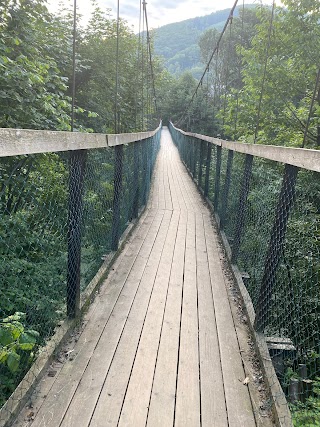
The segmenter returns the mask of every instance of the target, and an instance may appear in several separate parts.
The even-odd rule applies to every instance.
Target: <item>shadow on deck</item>
[[[161,148],[157,162],[149,206],[102,287],[98,296],[85,316],[84,323],[68,361],[58,368],[55,377],[44,377],[34,399],[34,417],[24,422],[24,412],[15,426],[49,427],[120,426],[185,426],[249,427],[258,425],[271,426],[268,416],[262,419],[259,413],[259,400],[253,386],[245,384],[248,376],[251,382],[250,349],[245,325],[238,322],[234,303],[229,301],[228,294],[229,285],[223,269],[224,259],[210,215],[181,161],[167,129],[162,131]]]

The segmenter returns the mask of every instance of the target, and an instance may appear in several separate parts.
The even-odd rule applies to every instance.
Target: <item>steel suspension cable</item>
[[[222,32],[221,32],[215,47],[212,52],[206,66],[204,71],[191,98],[191,99],[183,113],[181,119],[178,120],[178,124],[182,120],[191,105],[196,95],[199,88],[202,84],[203,80],[205,77],[207,70],[210,66],[215,54],[218,52],[220,43],[226,31],[229,24],[229,21],[233,19],[234,12],[238,2],[238,0],[235,0],[235,1],[231,9],[228,17],[223,28]]]
[[[145,72],[144,65],[145,60],[144,47],[144,39],[145,25],[144,14],[142,4],[143,4],[142,0],[141,0],[142,16],[142,30],[141,51],[141,100],[141,120],[142,130],[144,130],[144,111],[145,107],[144,94],[144,70]]]
[[[146,25],[147,43],[147,47],[149,55],[149,60],[151,76],[151,80],[153,93],[153,101],[156,113],[158,112],[155,85],[154,71],[153,64],[152,56],[151,43],[149,28],[148,23],[147,10],[146,5],[147,5],[146,1],[143,1],[143,5],[145,21]]]
[[[266,56],[262,81],[261,90],[259,98],[258,109],[257,121],[255,131],[254,138],[254,142],[253,142],[255,145],[257,138],[259,129],[261,112],[262,101],[265,85],[269,55],[270,48],[271,44],[271,37],[273,25],[275,6],[275,0],[273,0],[272,7],[270,22],[269,28],[268,31],[268,42],[266,52]]]
[[[73,39],[72,60],[72,95],[71,116],[71,132],[75,131],[74,130],[75,112],[75,105],[76,83],[76,42],[77,20],[77,0],[74,0],[73,22]]]
[[[243,0],[242,7],[242,11],[241,30],[239,56],[240,60],[238,70],[238,74],[239,84],[241,81],[242,61],[242,53],[244,38],[244,15],[245,5],[244,0]],[[238,125],[239,105],[239,89],[236,93],[236,109],[234,127],[234,138],[236,138],[237,127]]]
[[[120,0],[117,0],[117,17],[116,38],[116,82],[115,89],[114,110],[114,127],[115,133],[119,133],[119,104],[119,51],[119,45],[120,23]]]
[[[139,73],[136,73],[135,97],[135,130],[139,130],[138,127],[138,94],[140,86],[139,81],[139,77],[140,77]],[[140,1],[139,22],[138,40],[137,53],[137,57],[136,70],[139,70],[140,58],[141,37],[141,23],[142,7],[141,0]]]
[[[224,127],[225,122],[225,118],[227,101],[227,92],[229,88],[229,81],[230,63],[229,63],[231,56],[230,52],[231,50],[231,46],[232,30],[233,26],[232,25],[233,20],[231,18],[230,22],[229,41],[228,46],[226,70],[226,75],[225,92],[224,96],[223,115],[223,121],[222,126]]]
[[[302,144],[302,148],[304,148],[306,142],[310,124],[312,112],[313,110],[315,99],[316,99],[319,86],[320,78],[320,69],[318,69],[315,86],[311,102],[309,112],[307,121],[304,133],[303,143]]]

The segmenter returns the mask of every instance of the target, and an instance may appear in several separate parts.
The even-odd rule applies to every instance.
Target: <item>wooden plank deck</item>
[[[232,427],[249,427],[259,425],[248,388],[242,381],[246,377],[227,291],[216,236],[211,224],[210,214],[180,160],[166,127],[162,132],[161,144],[148,208],[104,284],[85,318],[86,323],[74,347],[74,358],[66,362],[40,398],[33,409],[36,416],[25,425],[36,427],[87,427],[123,426]]]

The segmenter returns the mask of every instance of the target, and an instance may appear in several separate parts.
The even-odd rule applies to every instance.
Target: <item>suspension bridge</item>
[[[274,1],[265,24],[266,50],[260,54],[262,77],[252,116],[250,144],[196,133],[192,127],[195,102],[213,104],[213,118],[236,139],[243,85],[241,63],[231,70],[229,62],[232,42],[232,22],[237,0],[233,7],[193,95],[185,102],[186,108],[175,123],[152,125],[158,118],[151,44],[145,2],[140,2],[143,19],[137,63],[141,60],[141,100],[135,100],[136,122],[131,128],[142,132],[122,133],[119,58],[120,17],[118,1],[113,134],[75,132],[76,68],[76,4],[74,0],[71,132],[0,128],[0,240],[3,257],[0,294],[1,307],[0,340],[0,427],[206,426],[211,427],[292,426],[294,410],[315,408],[318,404],[319,364],[319,188],[320,150],[258,144],[272,43],[276,10]],[[302,148],[311,140],[319,145],[320,130],[315,117],[315,104],[320,98],[318,69],[315,88],[308,87],[302,103],[296,106]],[[221,54],[226,30],[230,29],[225,54]],[[244,3],[241,30],[241,43],[244,35]],[[229,117],[218,117],[229,109]]]
[[[31,426],[96,426],[117,425],[184,426],[211,425],[223,426],[232,425],[255,426],[259,408],[255,408],[245,378],[252,373],[242,360],[249,357],[240,346],[235,326],[239,322],[233,316],[224,275],[223,256],[216,233],[212,225],[210,213],[183,166],[168,130],[164,129],[161,136],[161,145],[147,207],[129,240],[113,266],[113,270],[102,286],[96,299],[85,316],[85,324],[74,347],[74,357],[63,365],[43,396],[43,391],[39,390],[41,403],[33,403],[34,419]]]
[[[281,276],[283,252],[288,225],[300,211],[299,205],[306,199],[294,195],[299,168],[309,173],[319,173],[319,151],[237,143],[181,131],[171,124],[170,129],[159,127],[156,131],[134,134],[105,135],[5,129],[1,131],[3,157],[21,154],[34,157],[46,152],[70,152],[68,258],[66,306],[70,318],[78,318],[83,313],[83,322],[75,334],[73,321],[65,321],[52,338],[19,386],[0,411],[2,426],[20,412],[14,426],[103,426],[108,425],[245,426],[292,425],[287,402],[277,377],[282,372],[285,355],[297,358],[297,349],[290,338],[280,333],[270,341],[266,333],[280,331],[290,313],[305,301]],[[109,239],[110,256],[106,257],[87,289],[81,293],[82,252],[86,249],[90,219],[84,215],[91,169],[103,167],[102,154],[113,160],[112,227],[102,239]],[[270,199],[255,207],[254,193],[264,178],[260,169],[275,169],[275,163],[283,170],[283,180],[270,208]],[[256,254],[246,248],[251,239],[252,221],[265,238]],[[276,296],[287,294],[292,299],[286,310],[273,302]],[[289,399],[298,399],[298,385],[294,381],[289,391]],[[310,337],[301,336],[301,346],[311,346]],[[242,272],[237,266],[245,261],[249,272]],[[256,287],[249,285],[254,271]],[[95,299],[86,311],[86,300]],[[93,179],[106,179],[96,172]],[[248,164],[253,167],[251,182]],[[255,166],[260,174],[260,182],[254,171]],[[54,354],[54,348],[60,348],[60,353]],[[271,356],[275,357],[277,374]],[[127,237],[122,243],[121,234]]]

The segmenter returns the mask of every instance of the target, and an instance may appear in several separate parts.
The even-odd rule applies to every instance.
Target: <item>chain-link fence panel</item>
[[[64,317],[66,304],[67,248],[68,177],[68,155],[63,154],[42,154],[0,159],[1,180],[0,187],[0,250],[1,254],[0,283],[0,400],[1,407],[31,365],[36,356],[39,347],[45,344],[47,338],[52,335],[57,324]]]
[[[80,293],[85,290],[110,254],[118,249],[119,241],[129,224],[138,217],[148,200],[151,184],[153,169],[160,144],[160,131],[152,137],[126,145],[113,147],[65,152],[6,157],[0,159],[0,382],[0,406],[4,406],[0,413],[0,422],[7,418],[11,409],[5,403],[30,368],[37,366],[39,354],[46,353],[49,340],[54,344],[59,327],[68,316],[73,318],[78,316],[80,307]],[[33,378],[29,371],[28,381],[31,385]]]
[[[236,220],[236,215],[238,211],[239,201],[241,190],[241,178],[244,174],[245,155],[239,153],[233,153],[232,161],[227,174],[227,170],[224,182],[229,186],[228,197],[225,201],[225,206],[222,212],[221,220],[223,224],[223,228],[228,239],[229,244],[232,246],[234,243],[237,225]],[[221,197],[225,196],[224,189],[221,192]],[[230,156],[229,161],[230,163]]]
[[[88,150],[85,172],[83,199],[82,241],[81,246],[81,290],[84,290],[96,274],[106,256],[111,252],[112,222],[113,217],[114,173],[114,149],[108,148],[103,149],[98,149]]]
[[[243,215],[243,226],[237,242],[237,220],[239,220],[239,211],[234,211],[232,215],[235,219],[233,242],[238,244],[236,261],[241,272],[242,276],[255,308],[257,307],[260,289],[268,247],[269,238],[274,219],[274,214],[281,185],[283,167],[255,157],[250,173],[250,177],[243,175],[243,180],[249,179],[249,189],[246,203],[240,207],[244,210]],[[239,209],[240,199],[238,205],[234,205],[234,209]],[[249,172],[245,170],[246,175]]]

